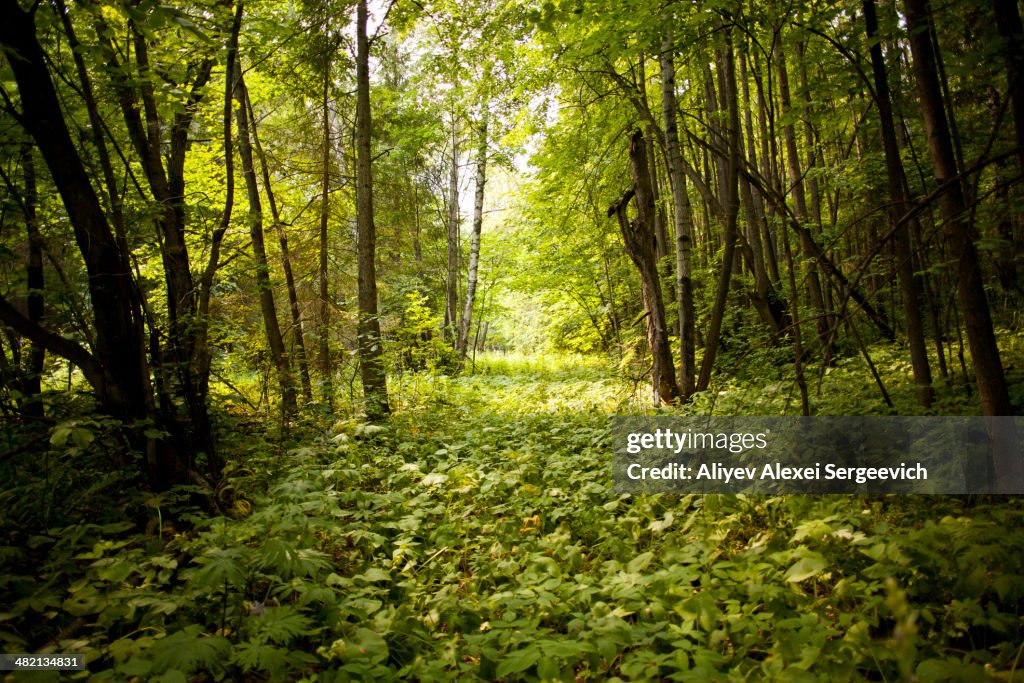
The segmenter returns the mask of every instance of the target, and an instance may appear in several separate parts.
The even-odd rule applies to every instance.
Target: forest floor
[[[608,416],[637,410],[637,389],[600,363],[576,358],[481,358],[472,376],[407,375],[392,382],[398,412],[383,426],[343,420],[289,445],[251,418],[234,421],[224,441],[234,444],[237,460],[221,496],[227,512],[215,517],[188,503],[189,490],[157,496],[128,488],[115,477],[89,483],[24,477],[0,499],[5,531],[0,569],[0,641],[7,652],[81,652],[87,656],[90,680],[562,680],[1012,680],[1024,671],[1024,501],[934,496],[672,496],[615,494],[610,487]],[[738,383],[719,398],[725,408],[770,413],[792,399],[791,386],[755,390]],[[67,440],[78,459],[103,457],[98,425],[96,438]],[[32,521],[37,506],[45,509],[46,528],[32,528]],[[843,365],[829,371],[823,381],[841,381]],[[856,401],[856,386],[835,400]]]

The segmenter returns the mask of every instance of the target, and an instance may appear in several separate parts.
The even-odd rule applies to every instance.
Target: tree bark
[[[928,0],[903,0],[922,114],[927,132],[929,152],[936,181],[944,190],[941,195],[944,233],[956,264],[958,297],[963,314],[982,408],[986,416],[1013,415],[983,282],[980,263],[974,241],[977,237],[966,206],[964,191],[956,162],[936,66],[936,52],[930,37],[932,20]]]
[[[361,380],[363,385],[367,416],[371,420],[380,420],[390,412],[379,320],[375,260],[375,236],[371,157],[371,141],[372,127],[369,85],[369,41],[366,33],[367,19],[367,0],[357,0],[357,39],[356,72],[357,86],[356,119],[357,182],[356,193],[357,227],[358,295],[359,318],[357,328]]]
[[[187,73],[192,76],[191,82],[173,83],[180,89],[189,91],[183,106],[170,120],[161,114],[153,81],[157,74],[149,60],[150,40],[132,19],[128,23],[134,51],[134,67],[120,62],[120,53],[108,37],[112,29],[102,17],[97,17],[97,34],[129,139],[136,153],[154,203],[159,208],[155,219],[160,235],[160,251],[167,294],[166,301],[169,324],[166,333],[170,362],[165,364],[153,315],[146,313],[150,326],[150,343],[156,375],[168,396],[171,391],[184,402],[188,421],[182,423],[169,399],[161,401],[165,427],[179,443],[178,450],[205,454],[215,472],[218,467],[207,403],[208,377],[203,370],[207,363],[207,350],[199,343],[205,322],[199,318],[201,290],[195,286],[186,240],[185,165],[190,130],[212,72],[213,59],[206,58],[188,64]],[[240,20],[240,7],[236,13],[236,22]]]
[[[646,313],[648,342],[653,358],[652,381],[656,400],[666,404],[676,403],[680,396],[669,342],[656,253],[656,239],[653,229],[653,217],[655,208],[645,144],[642,133],[638,130],[631,136],[629,152],[634,187],[609,209],[608,214],[617,216],[627,253],[638,269],[641,279],[643,301]],[[627,219],[626,206],[630,199],[636,196],[637,218],[631,222]]]
[[[446,296],[444,335],[447,342],[454,342],[458,316],[458,285],[460,246],[460,225],[458,179],[458,145],[455,113],[453,106],[451,128],[451,165],[449,173],[448,204],[446,255],[447,255]]]
[[[808,241],[809,233],[806,225],[810,219],[796,139],[795,126],[790,122],[782,126],[787,163],[796,217],[804,228],[801,232],[801,251],[807,262],[807,290],[811,305],[816,314],[816,327],[823,354],[827,363],[830,357],[830,322],[826,313],[823,291],[816,264]],[[792,112],[792,104],[785,56],[779,44],[775,44],[775,52],[780,102],[784,116]]]
[[[679,315],[680,357],[680,386],[683,400],[687,400],[695,390],[695,318],[692,277],[692,217],[678,132],[673,35],[670,26],[663,35],[660,57],[662,96],[662,115],[665,134],[673,208],[673,218],[675,234],[676,292]]]
[[[43,255],[43,239],[40,232],[37,211],[38,198],[35,166],[32,148],[26,144],[21,151],[24,186],[23,206],[28,250],[26,267],[27,285],[27,317],[34,325],[41,325],[44,312],[43,288],[44,284]],[[27,355],[22,386],[26,401],[23,406],[23,412],[30,417],[42,417],[44,413],[44,405],[41,398],[41,378],[44,368],[45,348],[42,344],[30,340],[30,347]]]
[[[245,181],[249,208],[248,220],[254,259],[256,268],[255,277],[263,320],[272,362],[275,367],[281,393],[283,410],[286,415],[293,415],[297,408],[295,384],[277,316],[269,265],[266,253],[262,205],[257,181],[246,102],[248,98],[240,65],[235,65],[239,72],[235,95],[239,105],[236,113],[239,153],[242,163],[242,173]]]
[[[214,278],[220,265],[220,252],[224,237],[230,225],[234,204],[234,162],[232,125],[233,103],[237,72],[235,67],[244,6],[240,3],[236,8],[230,31],[226,55],[224,95],[221,116],[225,174],[225,204],[217,227],[213,230],[207,262],[200,276],[195,342],[195,364],[200,396],[207,396],[212,364],[212,353],[209,343],[210,307]],[[216,478],[220,473],[220,460],[212,450],[209,454],[212,466],[212,473]],[[154,356],[159,356],[158,336],[152,331],[150,345]],[[157,374],[158,395],[166,396]]]
[[[463,312],[459,322],[459,331],[456,347],[460,360],[465,360],[468,349],[468,344],[477,287],[486,175],[488,135],[488,116],[485,104],[479,134],[479,145],[477,153],[477,173],[475,187],[473,220],[468,269],[467,285]]]
[[[280,242],[282,265],[285,276],[292,326],[292,331],[295,348],[295,357],[299,367],[303,396],[307,404],[312,402],[312,387],[305,347],[303,324],[291,260],[288,240],[284,225],[281,219],[273,190],[267,159],[259,139],[253,108],[247,90],[243,90],[249,117],[253,148],[260,162],[262,178],[272,218]]]
[[[330,343],[330,317],[328,267],[328,227],[330,208],[330,167],[331,133],[329,108],[330,76],[330,62],[328,57],[324,66],[322,111],[323,117],[323,130],[321,168],[321,201],[319,230],[318,297],[319,364],[321,397],[328,410],[333,410],[334,393],[333,388],[333,373]]]
[[[733,268],[737,238],[737,224],[739,209],[738,186],[740,135],[734,59],[732,49],[730,28],[726,26],[724,30],[724,45],[719,49],[718,66],[722,75],[720,87],[727,118],[723,136],[726,140],[725,159],[720,161],[722,181],[720,192],[722,198],[723,254],[715,300],[705,346],[705,350],[697,385],[697,391],[705,391],[708,387],[715,358],[717,354]]]
[[[875,0],[863,0],[863,6],[875,88],[875,97],[880,120],[881,132],[886,163],[887,179],[890,200],[888,212],[890,223],[895,232],[893,236],[901,288],[902,302],[918,401],[924,407],[929,408],[935,398],[927,352],[921,308],[921,285],[919,277],[915,276],[909,229],[901,220],[909,207],[905,190],[905,178],[897,141],[890,94],[883,55],[878,37],[878,28]]]

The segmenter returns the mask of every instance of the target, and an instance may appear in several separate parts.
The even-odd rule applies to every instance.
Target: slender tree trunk
[[[24,185],[24,216],[28,246],[27,263],[27,317],[35,325],[41,325],[44,310],[43,288],[44,284],[43,257],[43,240],[40,232],[37,211],[38,198],[35,166],[32,148],[26,144],[22,149],[21,154]],[[26,415],[33,417],[41,417],[45,414],[41,396],[41,378],[44,366],[45,348],[37,342],[31,341],[27,356],[23,384],[23,393],[25,397],[24,411]]]
[[[451,127],[451,165],[449,175],[447,232],[446,253],[447,257],[446,296],[444,335],[447,342],[454,342],[458,316],[458,289],[459,259],[461,246],[458,180],[458,147],[456,117],[453,105]]]
[[[804,138],[806,153],[807,193],[809,197],[809,215],[812,225],[816,227],[818,237],[824,229],[822,214],[822,190],[818,175],[807,173],[821,164],[822,152],[817,149],[815,132],[811,120],[811,110],[807,100],[810,95],[805,57],[805,46],[803,42],[796,42],[799,65],[800,84],[804,102],[802,107]],[[826,324],[829,326],[829,346],[834,342],[834,335],[839,323],[832,312],[835,310],[833,298],[833,284],[828,278],[824,278],[821,285]],[[831,347],[826,350],[826,363],[831,358]]]
[[[830,357],[830,324],[826,315],[825,302],[818,270],[805,235],[809,237],[806,225],[810,219],[796,139],[794,124],[786,123],[783,127],[783,134],[786,151],[787,165],[794,203],[794,209],[797,219],[805,229],[801,231],[801,251],[807,262],[807,288],[812,308],[816,314],[816,327],[823,354],[827,363]],[[775,57],[781,106],[784,114],[790,113],[792,108],[786,60],[780,45],[776,44],[775,49]]]
[[[726,116],[726,122],[723,136],[726,141],[726,158],[719,161],[722,166],[720,194],[722,198],[723,221],[722,230],[722,264],[718,276],[718,286],[703,358],[700,365],[700,375],[697,379],[697,391],[705,391],[711,383],[711,375],[722,334],[722,325],[729,296],[729,289],[736,249],[736,225],[739,214],[738,180],[739,174],[739,105],[736,100],[736,73],[732,50],[731,31],[725,27],[725,43],[719,51],[718,66],[722,75],[720,88],[722,103]]]
[[[1000,285],[1005,295],[1019,295],[1024,293],[1019,282],[1017,264],[1020,254],[1019,242],[1015,239],[1014,220],[1015,212],[1009,184],[1004,174],[1006,163],[996,163],[994,177],[996,202],[1001,208],[1002,213],[997,226],[997,233],[1004,244],[994,256],[994,260]]]
[[[167,290],[167,346],[172,364],[164,376],[175,381],[173,392],[183,398],[188,416],[186,449],[190,452],[201,452],[214,459],[214,446],[207,404],[208,378],[197,374],[198,360],[202,355],[197,342],[199,303],[199,292],[192,275],[186,235],[185,164],[192,124],[212,72],[213,60],[205,59],[191,66],[195,72],[183,110],[176,111],[171,118],[161,115],[149,57],[150,40],[134,22],[129,22],[138,78],[133,80],[131,69],[117,67],[117,50],[108,43],[105,48],[115,83],[122,115],[154,200],[162,209],[156,220],[161,232],[160,250]],[[168,428],[172,433],[180,431],[173,416],[168,416]]]
[[[469,259],[467,285],[463,313],[459,321],[459,330],[456,348],[461,361],[466,358],[477,287],[485,186],[486,180],[488,120],[485,106],[479,133],[480,137],[477,155],[477,171],[474,200],[474,210]]]
[[[910,235],[906,223],[899,223],[909,207],[904,189],[905,179],[896,136],[890,95],[882,50],[879,42],[875,0],[863,0],[863,5],[875,87],[876,102],[880,119],[882,139],[886,162],[888,188],[890,197],[889,212],[890,223],[895,231],[893,237],[900,280],[903,308],[918,400],[923,407],[929,407],[934,399],[931,371],[928,359],[921,308],[921,284],[914,272]]]
[[[253,148],[260,162],[262,178],[272,218],[279,240],[289,302],[296,359],[299,369],[304,399],[308,403],[312,402],[312,388],[306,352],[302,320],[286,231],[280,217],[271,181],[267,160],[258,136],[255,116],[247,90],[243,90],[246,102],[252,136]]]
[[[695,319],[692,277],[692,219],[681,150],[678,133],[673,36],[671,28],[667,28],[663,37],[660,58],[662,94],[662,113],[668,157],[670,184],[672,195],[675,236],[676,277],[676,292],[679,315],[680,357],[680,381],[683,400],[687,400],[695,390]]]
[[[705,351],[697,384],[697,391],[705,391],[708,387],[721,336],[721,328],[727,303],[737,239],[737,225],[739,209],[738,184],[740,142],[739,117],[736,93],[736,80],[730,28],[726,26],[724,30],[724,45],[719,49],[718,66],[722,74],[720,85],[727,121],[723,136],[727,141],[720,193],[723,212],[723,255],[716,296],[706,341]]]
[[[208,396],[213,357],[209,341],[210,319],[210,305],[215,275],[220,265],[220,252],[225,234],[229,228],[234,205],[234,164],[232,118],[237,71],[235,67],[244,8],[244,3],[239,3],[236,7],[229,35],[226,54],[224,93],[221,118],[225,173],[225,204],[218,223],[211,236],[207,261],[199,277],[199,290],[197,294],[197,307],[194,360],[195,374],[198,388],[197,393],[204,398]],[[212,477],[219,479],[223,462],[214,449],[214,443],[211,435],[208,457]],[[161,352],[158,335],[154,325],[150,323],[150,352],[155,367],[160,365]],[[170,398],[159,373],[155,373],[155,386],[162,405],[170,405]],[[150,320],[154,318],[140,293],[141,304]],[[171,413],[166,407],[164,413]]]
[[[235,68],[238,48],[238,37],[241,29],[243,5],[239,4],[236,9],[228,42],[225,69],[225,85],[221,116],[225,179],[225,204],[218,223],[212,234],[207,262],[200,276],[197,309],[195,367],[200,384],[199,393],[207,397],[212,364],[212,354],[209,342],[210,316],[210,303],[215,275],[220,265],[220,252],[224,236],[229,228],[234,206],[234,189],[235,185],[233,139],[233,106],[236,81],[238,72]],[[159,357],[158,338],[153,333],[150,345],[154,356]],[[163,401],[166,393],[158,384],[158,393]]]
[[[371,147],[372,124],[370,102],[369,65],[369,41],[366,33],[367,17],[367,0],[357,0],[357,37],[356,74],[357,84],[356,117],[357,184],[356,191],[357,229],[358,293],[359,318],[357,328],[360,371],[366,403],[367,416],[371,420],[378,420],[390,413],[378,310],[378,300],[376,279],[375,246],[376,238],[374,220]]]
[[[791,335],[793,347],[793,356],[795,379],[800,395],[802,416],[810,416],[808,389],[804,369],[804,354],[802,346],[802,335],[799,314],[799,296],[797,288],[796,271],[788,231],[783,230],[782,236],[783,252],[785,259],[790,302],[790,315],[793,322]]]
[[[753,252],[753,268],[756,285],[760,294],[766,297],[769,290],[769,283],[765,265],[763,242],[761,236],[764,229],[764,204],[759,192],[756,191],[745,177],[740,177],[741,191],[745,204],[750,206],[747,212],[747,240]],[[739,79],[744,104],[743,108],[746,160],[751,168],[758,169],[758,162],[752,118],[753,105],[751,99],[747,74],[747,62],[745,49],[738,53]]]
[[[417,274],[421,281],[424,275],[423,270],[423,258],[421,241],[420,237],[421,229],[420,214],[419,191],[419,183],[414,181],[413,186],[413,236],[412,238],[414,258],[417,268]]]
[[[922,114],[927,134],[934,175],[943,192],[941,196],[944,232],[957,266],[957,288],[983,411],[986,416],[1013,415],[983,282],[980,263],[974,242],[977,236],[967,210],[963,188],[955,158],[936,66],[936,55],[930,36],[931,18],[928,0],[903,0]]]
[[[656,239],[653,229],[653,216],[655,209],[645,143],[642,133],[638,130],[631,136],[629,152],[634,187],[609,209],[608,214],[617,216],[627,253],[638,269],[641,279],[643,301],[646,313],[648,342],[653,358],[652,378],[655,400],[671,405],[679,400],[679,393],[669,340],[656,254]],[[636,196],[637,218],[631,223],[626,216],[626,206],[632,196]]]
[[[182,422],[169,401],[162,401],[162,421],[182,452],[205,453],[213,471],[218,468],[207,404],[208,378],[200,372],[207,354],[198,341],[205,321],[199,320],[201,290],[196,286],[191,270],[186,233],[185,162],[190,143],[189,134],[212,73],[213,59],[207,58],[189,65],[190,82],[178,83],[189,92],[184,107],[168,117],[161,113],[149,58],[150,40],[133,20],[128,25],[135,63],[120,63],[120,52],[108,37],[111,29],[102,18],[96,17],[97,31],[101,49],[126,129],[153,199],[161,209],[155,219],[160,232],[160,251],[167,293],[167,354],[160,350],[155,317],[146,310],[150,328],[150,339],[156,373],[165,387],[184,400],[188,418]],[[137,308],[146,307],[139,294]],[[149,369],[142,369],[148,385]],[[235,20],[240,20],[240,7]]]
[[[235,94],[239,105],[236,113],[239,153],[242,163],[242,173],[245,181],[249,208],[248,219],[256,272],[255,277],[263,320],[272,362],[275,367],[281,392],[283,409],[286,415],[294,414],[297,408],[294,379],[278,321],[270,276],[270,270],[265,248],[262,205],[257,181],[246,102],[248,98],[243,77],[240,73]],[[240,70],[240,65],[235,67]]]
[[[329,410],[333,410],[334,393],[333,386],[333,370],[330,343],[330,315],[328,261],[328,229],[330,210],[330,167],[331,131],[329,101],[331,65],[329,59],[324,66],[323,95],[322,107],[323,119],[323,130],[321,168],[322,173],[320,219],[319,230],[318,295],[319,361],[321,399]]]

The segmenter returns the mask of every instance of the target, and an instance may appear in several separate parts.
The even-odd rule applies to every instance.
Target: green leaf
[[[209,589],[222,589],[225,584],[234,587],[241,587],[245,581],[245,569],[242,563],[243,552],[241,548],[212,549],[196,560],[203,565],[194,575],[194,580],[197,585]]]
[[[819,553],[813,553],[801,558],[790,567],[786,572],[784,577],[787,582],[800,582],[815,576],[823,571],[829,565]]]
[[[496,676],[500,678],[525,671],[535,664],[540,657],[540,651],[534,646],[530,645],[510,653],[503,659],[497,668]]]
[[[631,573],[641,573],[648,567],[655,556],[653,552],[648,551],[633,558],[627,565],[627,571]]]
[[[355,580],[361,580],[370,583],[374,582],[389,581],[391,580],[391,576],[389,572],[379,567],[371,567],[361,574],[357,575],[352,578]]]

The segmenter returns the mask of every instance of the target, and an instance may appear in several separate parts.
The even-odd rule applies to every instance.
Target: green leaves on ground
[[[122,524],[68,526],[4,550],[2,645],[10,651],[31,650],[62,632],[61,650],[86,654],[92,680],[148,679],[391,680],[501,679],[506,680],[859,680],[864,679],[977,680],[988,672],[1006,678],[1014,670],[1024,635],[1024,508],[1018,500],[974,501],[939,497],[629,496],[610,492],[606,412],[577,406],[611,404],[597,371],[578,369],[561,376],[540,370],[517,376],[491,375],[422,383],[416,404],[370,433],[347,421],[285,455],[256,450],[233,480],[236,496],[233,517],[202,518],[189,533],[167,532],[168,541],[132,532]],[[528,415],[539,404],[556,409]]]

